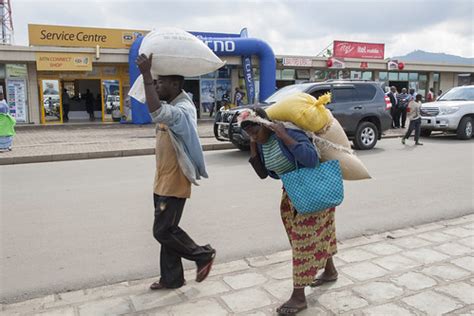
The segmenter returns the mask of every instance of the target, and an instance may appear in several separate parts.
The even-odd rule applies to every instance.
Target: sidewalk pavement
[[[132,125],[99,123],[101,124],[75,124],[51,126],[18,126],[16,135],[13,142],[13,152],[0,152],[0,165],[69,160],[105,158],[155,154],[155,128],[154,124],[144,125]],[[205,119],[198,122],[199,135],[204,150],[218,150],[235,148],[231,143],[218,141],[214,138],[213,129],[213,120]],[[403,129],[388,130],[383,137],[399,137],[404,133]]]
[[[474,315],[474,213],[463,217],[339,242],[339,251],[335,258],[335,263],[339,271],[338,281],[318,288],[307,289],[308,309],[298,315],[434,315]],[[173,316],[196,315],[200,316],[237,315],[252,315],[256,316],[275,315],[275,308],[288,299],[292,289],[291,250],[270,255],[239,260],[215,266],[207,280],[199,284],[194,281],[195,270],[186,271],[187,285],[177,290],[155,291],[148,290],[148,286],[159,278],[131,281],[107,286],[51,295],[13,304],[0,306],[3,315],[69,315],[73,316],[106,315],[164,315]]]

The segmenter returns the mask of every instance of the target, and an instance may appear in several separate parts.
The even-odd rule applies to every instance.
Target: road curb
[[[155,148],[145,148],[143,149],[117,150],[115,151],[91,152],[87,153],[74,153],[58,154],[46,155],[30,156],[10,157],[0,158],[0,165],[12,165],[45,162],[79,160],[93,159],[110,158],[126,157],[148,155],[155,155]],[[208,144],[202,145],[203,151],[209,151],[235,149],[235,147],[230,143],[220,143],[216,144]]]

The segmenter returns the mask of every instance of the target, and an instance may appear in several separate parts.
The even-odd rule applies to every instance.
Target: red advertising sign
[[[333,57],[352,58],[377,59],[384,59],[384,44],[366,43],[353,42],[343,41],[334,41],[333,46]]]

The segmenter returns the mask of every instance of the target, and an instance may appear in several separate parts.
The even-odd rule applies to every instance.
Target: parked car
[[[265,108],[287,96],[299,92],[304,92],[312,95],[317,98],[327,92],[332,92],[332,102],[326,106],[340,123],[347,135],[353,142],[355,148],[365,150],[373,148],[384,132],[390,128],[392,119],[389,113],[391,106],[390,100],[385,94],[380,83],[372,81],[335,80],[315,83],[306,83],[287,86],[277,91],[258,106]],[[237,125],[238,112],[250,106],[242,106],[228,110],[221,108],[215,117],[214,132],[216,139],[223,141],[230,141],[238,148],[242,150],[249,150],[249,136]]]
[[[450,133],[455,133],[459,139],[470,139],[473,134],[474,108],[474,85],[455,87],[445,93],[434,102],[427,103],[423,104],[420,111],[422,116],[421,129],[421,135],[427,137],[431,135],[432,131],[442,131]]]

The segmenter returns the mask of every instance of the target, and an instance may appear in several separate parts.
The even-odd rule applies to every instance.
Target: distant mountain
[[[406,55],[402,56],[390,57],[393,59],[404,61],[427,62],[441,63],[454,64],[463,64],[474,65],[474,58],[467,58],[459,56],[442,53],[435,53],[427,52],[420,50],[416,50]]]

